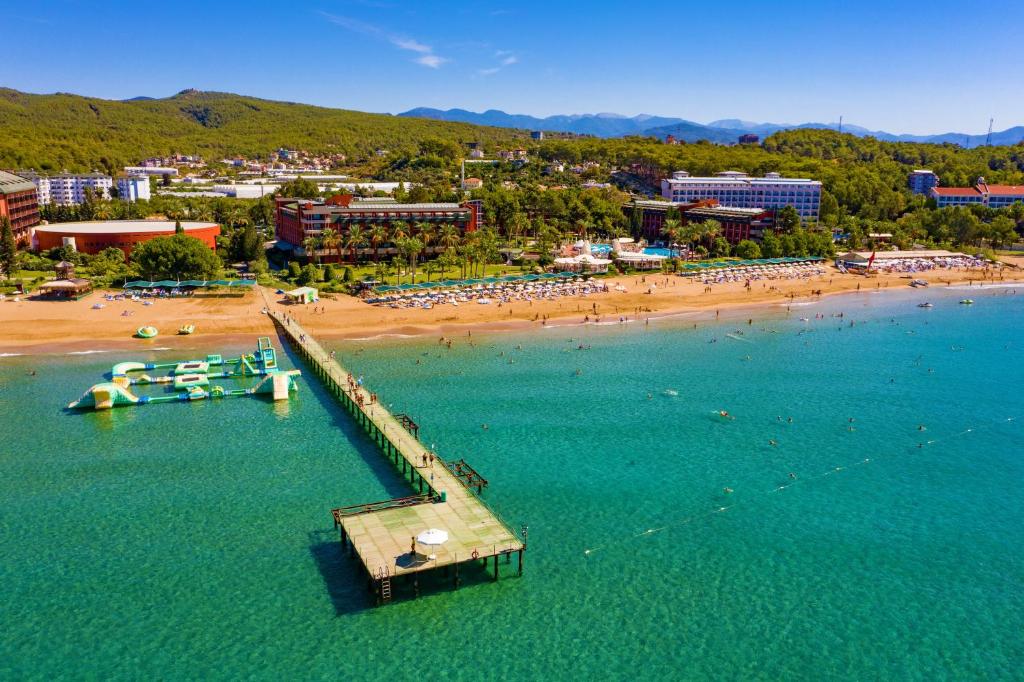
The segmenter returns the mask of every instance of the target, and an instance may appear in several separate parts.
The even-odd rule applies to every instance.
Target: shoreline
[[[524,331],[531,328],[618,324],[621,318],[633,321],[689,316],[699,320],[717,319],[714,315],[732,317],[742,309],[752,316],[775,307],[813,303],[842,294],[910,290],[907,274],[882,274],[870,278],[840,273],[832,267],[825,275],[807,279],[753,281],[748,291],[742,282],[715,284],[708,293],[702,283],[672,275],[620,276],[604,280],[612,291],[594,295],[500,305],[395,309],[372,306],[348,295],[333,295],[312,306],[289,306],[273,301],[270,306],[293,316],[313,334],[330,340],[369,341],[385,339]],[[272,322],[262,311],[266,301],[258,291],[241,297],[158,299],[149,307],[132,301],[107,301],[95,294],[74,302],[25,301],[0,303],[0,356],[80,353],[91,351],[175,349],[216,343],[243,345],[254,336],[277,335]],[[1007,272],[1013,279],[996,279],[979,271],[936,270],[913,275],[930,282],[934,289],[917,289],[925,299],[928,292],[971,284],[972,288],[1024,286],[1018,271]],[[133,337],[134,330],[149,323],[165,331],[149,341]],[[180,337],[173,332],[184,322],[196,324],[197,334]],[[92,309],[93,303],[104,303],[104,309]],[[653,293],[647,293],[652,282],[658,284]],[[625,292],[614,291],[617,284],[626,288]]]

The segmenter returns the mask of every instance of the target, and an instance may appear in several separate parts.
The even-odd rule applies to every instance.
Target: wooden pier
[[[513,554],[517,556],[517,574],[522,575],[525,543],[479,496],[488,482],[463,460],[446,463],[419,442],[418,435],[419,426],[407,415],[393,415],[373,394],[338,363],[293,319],[276,311],[269,311],[270,316],[331,392],[369,434],[383,454],[410,483],[416,494],[412,496],[332,509],[332,515],[343,545],[360,560],[368,575],[368,585],[380,604],[392,598],[392,581],[398,578],[411,583],[415,595],[419,593],[419,575],[440,568],[457,589],[460,583],[459,567],[469,562],[482,563],[486,570],[492,562],[494,580],[499,578],[499,557],[509,565]],[[441,545],[413,547],[413,538],[431,527],[448,532],[448,541]]]

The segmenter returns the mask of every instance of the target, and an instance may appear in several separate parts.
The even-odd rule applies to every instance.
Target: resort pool
[[[659,247],[645,247],[642,252],[651,255],[657,255],[669,257],[676,257],[680,256],[679,250]],[[596,255],[607,255],[611,250],[611,244],[591,244],[591,251]]]

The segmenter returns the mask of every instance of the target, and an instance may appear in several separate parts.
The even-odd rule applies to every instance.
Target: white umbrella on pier
[[[448,532],[440,529],[429,529],[420,533],[416,538],[417,543],[433,547],[441,545],[448,541],[449,537]],[[436,554],[432,554],[427,557],[430,560],[436,560]]]

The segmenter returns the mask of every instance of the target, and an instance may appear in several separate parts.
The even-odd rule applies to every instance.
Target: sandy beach
[[[588,315],[591,321],[616,321],[621,317],[641,319],[691,312],[701,313],[809,300],[846,292],[908,288],[909,277],[902,274],[880,274],[872,277],[844,274],[830,266],[824,276],[805,279],[752,282],[749,292],[741,282],[714,285],[709,293],[701,282],[672,275],[621,276],[604,280],[611,289],[608,293],[501,305],[436,306],[431,309],[394,309],[372,306],[348,295],[328,295],[315,306],[284,306],[271,289],[264,292],[273,306],[286,310],[312,332],[322,336],[367,339],[388,335],[452,335],[479,328],[497,331],[546,324],[580,323]],[[141,343],[132,336],[141,325],[157,326],[162,340],[173,336],[180,325],[190,322],[196,326],[196,336],[272,334],[272,323],[262,311],[266,304],[260,291],[229,297],[205,296],[154,300],[152,305],[131,301],[105,301],[101,291],[73,303],[8,299],[0,304],[0,347],[6,352],[38,352],[41,346],[69,347],[121,347]],[[935,270],[914,275],[939,287],[949,284],[1019,282],[1024,258],[1010,258],[1018,268],[986,273],[980,270]],[[106,305],[101,309],[91,308],[96,302]],[[627,291],[614,291],[619,284]]]

